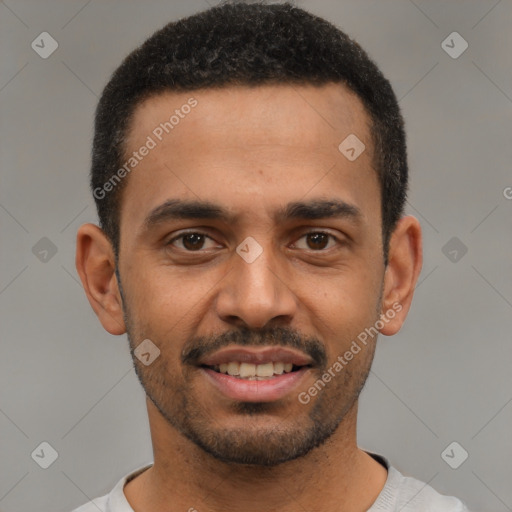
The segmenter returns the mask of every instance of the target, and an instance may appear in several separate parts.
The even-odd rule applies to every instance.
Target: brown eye
[[[317,250],[323,249],[327,246],[329,239],[329,235],[322,233],[312,233],[307,235],[308,244],[310,248]]]
[[[183,236],[182,238],[183,242],[183,246],[188,250],[197,250],[201,248],[204,244],[204,235],[199,234],[195,233],[191,233]]]
[[[206,249],[215,247],[214,240],[208,236],[202,233],[198,232],[190,232],[188,233],[184,233],[174,238],[168,242],[168,245],[173,246],[188,252],[197,252],[202,249]],[[206,242],[210,240],[210,246],[205,247]]]
[[[331,248],[337,241],[336,237],[328,233],[322,232],[310,232],[303,235],[295,245],[297,248],[316,251],[320,251]],[[304,239],[305,243],[302,242]]]

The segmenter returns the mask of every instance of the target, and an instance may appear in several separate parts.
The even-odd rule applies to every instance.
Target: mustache
[[[215,352],[224,347],[234,344],[242,346],[276,346],[293,348],[301,351],[311,357],[315,365],[321,368],[325,368],[327,364],[327,354],[323,344],[315,337],[304,335],[297,330],[283,327],[273,327],[275,328],[257,329],[242,328],[238,330],[230,331],[217,335],[195,337],[185,344],[181,354],[181,362],[185,364],[198,365],[199,360]]]

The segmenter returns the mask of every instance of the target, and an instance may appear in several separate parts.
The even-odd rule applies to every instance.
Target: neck
[[[334,433],[323,445],[310,451],[306,456],[271,467],[231,464],[217,460],[180,434],[166,422],[148,399],[148,407],[154,455],[154,465],[125,486],[124,493],[135,512],[147,512],[185,510],[204,512],[232,511],[258,512],[262,510],[278,510],[282,512],[292,512],[298,509],[311,510],[358,512],[370,508],[385,484],[387,472],[378,462],[357,447],[356,433],[357,401]],[[175,508],[169,510],[169,503]]]

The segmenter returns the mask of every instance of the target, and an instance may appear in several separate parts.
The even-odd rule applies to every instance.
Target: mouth
[[[269,362],[258,364],[245,362],[231,361],[228,363],[224,363],[217,365],[202,365],[201,367],[218,373],[228,375],[240,379],[254,381],[259,381],[273,379],[281,375],[299,371],[303,368],[308,368],[312,365],[296,365],[292,363],[285,363],[280,361],[276,362]]]
[[[300,352],[282,347],[251,348],[245,347],[232,347],[220,351],[202,360],[198,366],[209,383],[224,396],[236,401],[255,402],[270,402],[284,398],[296,388],[300,386],[302,381],[314,366],[312,359]]]

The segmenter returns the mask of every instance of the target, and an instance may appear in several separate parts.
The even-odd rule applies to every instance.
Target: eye
[[[299,238],[299,241],[305,239],[306,246],[300,244],[299,242],[295,244],[296,248],[318,251],[329,249],[338,243],[338,239],[329,233],[323,232],[309,232]],[[329,244],[330,240],[334,242],[330,246]]]
[[[215,247],[216,245],[214,240],[206,234],[198,232],[187,232],[189,233],[184,233],[170,240],[167,244],[189,252],[198,251],[201,249],[206,249]],[[211,241],[210,245],[205,247],[206,241]]]

